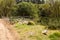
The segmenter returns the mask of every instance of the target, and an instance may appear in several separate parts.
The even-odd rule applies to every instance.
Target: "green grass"
[[[60,32],[57,32],[52,34],[48,37],[52,40],[60,40]]]
[[[43,35],[41,32],[43,31],[45,26],[39,25],[29,25],[16,23],[15,26],[15,28],[18,32],[20,36],[20,39],[23,40],[50,40],[49,35],[54,33],[55,32],[59,31],[57,30],[49,30],[47,34],[48,35]]]

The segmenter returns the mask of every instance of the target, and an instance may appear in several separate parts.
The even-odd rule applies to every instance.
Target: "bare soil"
[[[13,27],[8,20],[0,19],[0,40],[19,40],[19,37],[17,36],[19,36],[17,32],[15,32],[17,31],[13,29]]]

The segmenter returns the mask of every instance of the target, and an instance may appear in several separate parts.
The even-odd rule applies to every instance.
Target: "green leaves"
[[[28,2],[30,3],[26,2],[22,2],[18,4],[18,8],[19,7],[17,11],[19,16],[24,16],[22,17],[26,16],[34,18],[32,19],[38,18],[38,13],[39,11],[35,4]]]
[[[6,17],[11,15],[13,8],[16,3],[15,4],[15,0],[2,0],[0,3],[0,14],[1,16],[5,16]]]
[[[54,33],[49,36],[50,40],[60,40],[60,33],[56,32],[57,33]]]

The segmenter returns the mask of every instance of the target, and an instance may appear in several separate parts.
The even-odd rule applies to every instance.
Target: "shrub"
[[[60,33],[59,32],[55,32],[57,33],[54,33],[49,36],[50,40],[60,40]]]
[[[29,21],[27,25],[35,25],[35,23],[33,21]]]
[[[58,29],[54,26],[52,26],[54,25],[48,26],[48,29],[54,30]]]
[[[47,26],[49,21],[49,17],[50,13],[49,10],[50,5],[48,4],[40,4],[38,5],[39,7],[39,15],[40,21],[39,19],[40,24]]]
[[[40,22],[42,24],[48,26],[49,29],[56,29],[60,28],[60,24],[59,26],[60,22],[60,5],[59,7],[60,3],[56,1],[55,3],[50,5],[51,4],[44,5],[46,4],[41,5],[43,4],[39,5],[40,14],[39,12]]]
[[[51,6],[48,4],[40,4],[36,6],[39,6],[39,9],[44,8],[42,9],[47,9]]]
[[[26,16],[33,18],[38,18],[38,9],[35,4],[28,2],[30,3],[26,2],[20,2],[22,3],[18,3],[19,8],[18,8],[17,12],[19,13],[16,14],[23,17]]]
[[[4,0],[0,1],[0,16],[8,17],[12,15],[11,14],[13,11],[14,9],[15,11],[14,7],[16,3],[15,0]]]

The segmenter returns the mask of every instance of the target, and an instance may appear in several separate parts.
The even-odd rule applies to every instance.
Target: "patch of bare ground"
[[[15,31],[9,21],[4,19],[0,19],[0,40],[19,40],[19,36],[17,32],[16,33],[16,29]]]

